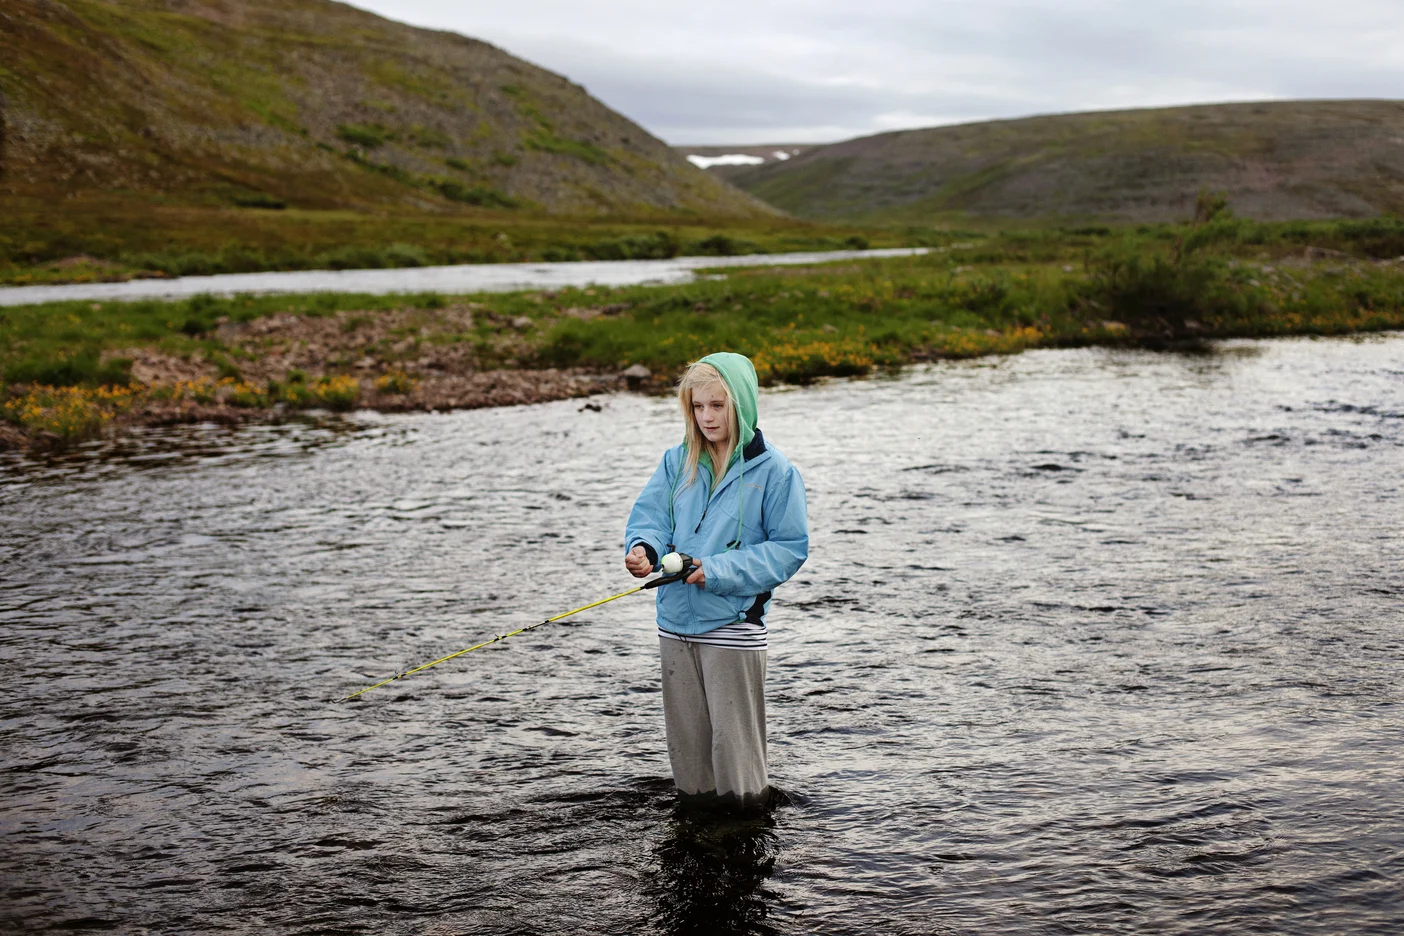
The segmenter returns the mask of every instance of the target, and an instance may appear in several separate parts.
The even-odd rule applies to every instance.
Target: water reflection
[[[658,930],[671,936],[745,936],[777,932],[768,921],[770,895],[764,887],[774,871],[779,851],[773,812],[741,812],[722,809],[702,809],[678,804],[669,820],[667,836],[653,849],[657,868],[650,882],[655,903],[654,923]]]

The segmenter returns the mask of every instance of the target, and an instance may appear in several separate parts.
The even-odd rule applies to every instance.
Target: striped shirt
[[[742,620],[699,635],[682,635],[665,630],[660,626],[658,630],[659,636],[682,641],[740,650],[768,650],[768,632],[765,624]]]

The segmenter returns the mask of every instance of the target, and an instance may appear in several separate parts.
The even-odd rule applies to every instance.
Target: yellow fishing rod
[[[357,691],[336,701],[346,702],[370,691],[492,644],[593,608],[642,591],[685,579],[693,570],[691,558],[681,554],[671,554],[664,559],[669,567],[674,565],[672,558],[676,555],[681,562],[679,571],[661,576],[644,584],[620,593],[562,613],[511,632],[496,636],[491,639],[398,674],[380,682]]]

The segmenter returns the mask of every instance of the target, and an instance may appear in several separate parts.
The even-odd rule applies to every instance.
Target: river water
[[[866,250],[807,252],[718,257],[683,257],[649,260],[475,264],[412,268],[267,272],[134,280],[123,282],[0,287],[0,307],[71,300],[174,300],[203,295],[339,293],[389,294],[434,292],[447,293],[507,292],[530,289],[559,289],[569,287],[686,283],[694,278],[696,270],[717,267],[804,265],[850,259],[914,256],[927,253],[927,248],[886,248]]]
[[[1198,357],[1109,350],[1044,351],[763,394],[760,424],[803,471],[811,497],[812,559],[774,602],[769,687],[772,776],[785,796],[764,818],[711,817],[675,811],[668,778],[649,599],[637,595],[488,648],[341,705],[328,701],[408,667],[629,586],[618,544],[627,507],[679,426],[670,402],[625,394],[517,408],[246,427],[146,431],[53,461],[0,461],[0,699],[1,929],[110,929],[131,933],[1264,933],[1399,933],[1404,926],[1404,536],[1404,334],[1355,339],[1233,342]]]

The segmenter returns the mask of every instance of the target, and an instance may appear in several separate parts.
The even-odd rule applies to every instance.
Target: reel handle
[[[646,583],[642,588],[651,589],[663,585],[684,580],[694,571],[693,559],[689,555],[678,553],[684,564],[680,572],[660,576]]]

